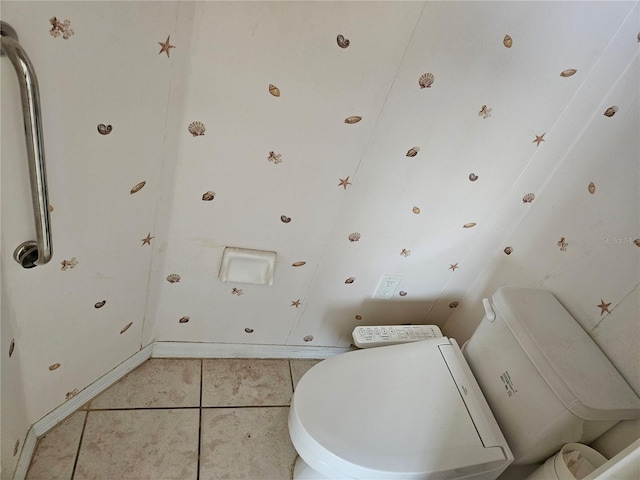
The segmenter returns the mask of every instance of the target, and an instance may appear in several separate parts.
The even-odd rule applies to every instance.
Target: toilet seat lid
[[[504,469],[513,458],[470,371],[463,373],[459,388],[452,374],[468,368],[456,343],[454,355],[441,351],[453,348],[450,339],[443,338],[414,343],[356,351],[330,358],[316,365],[304,375],[296,388],[290,409],[289,426],[294,446],[305,462],[320,473],[331,478],[404,479],[428,478],[438,472],[438,478],[457,478],[479,472]]]

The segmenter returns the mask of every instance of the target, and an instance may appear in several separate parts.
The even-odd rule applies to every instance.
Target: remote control
[[[366,348],[412,342],[433,338],[437,338],[443,336],[438,326],[434,325],[396,325],[392,326],[357,326],[352,333],[355,345],[360,348]]]

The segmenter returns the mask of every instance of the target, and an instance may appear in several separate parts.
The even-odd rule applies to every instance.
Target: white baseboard
[[[279,358],[302,359],[322,359],[352,350],[348,347],[313,347],[281,345],[237,344],[213,343],[185,342],[161,342],[153,342],[152,358]]]

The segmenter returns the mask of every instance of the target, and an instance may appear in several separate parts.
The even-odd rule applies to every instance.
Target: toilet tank
[[[514,455],[516,464],[540,463],[570,442],[589,443],[622,419],[640,418],[640,399],[589,336],[551,293],[545,290],[508,287],[502,287],[492,296],[491,309],[496,314],[493,322],[486,314],[464,349],[464,354]]]

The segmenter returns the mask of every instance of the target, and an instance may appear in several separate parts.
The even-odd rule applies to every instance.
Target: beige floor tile
[[[158,407],[162,408],[185,407],[198,407],[200,400],[200,379],[201,359],[150,359],[124,377],[91,402],[90,409],[139,408]]]
[[[294,389],[302,376],[312,367],[321,361],[316,359],[290,359],[291,372]]]
[[[73,414],[63,421],[53,429],[39,439],[36,450],[31,462],[26,479],[31,480],[71,480],[75,459],[80,441],[86,415],[86,411],[80,411]]]
[[[174,480],[197,479],[199,415],[198,409],[155,409],[144,410],[89,411],[76,468],[74,480]]]
[[[200,480],[224,479],[235,480],[287,480],[291,478],[293,465],[296,457],[296,452],[290,440],[287,427],[288,407],[257,407],[255,408],[226,408],[202,410],[200,471]]]
[[[292,392],[291,379],[288,360],[232,359],[205,359],[203,362],[202,407],[233,406],[250,406],[289,405]]]

